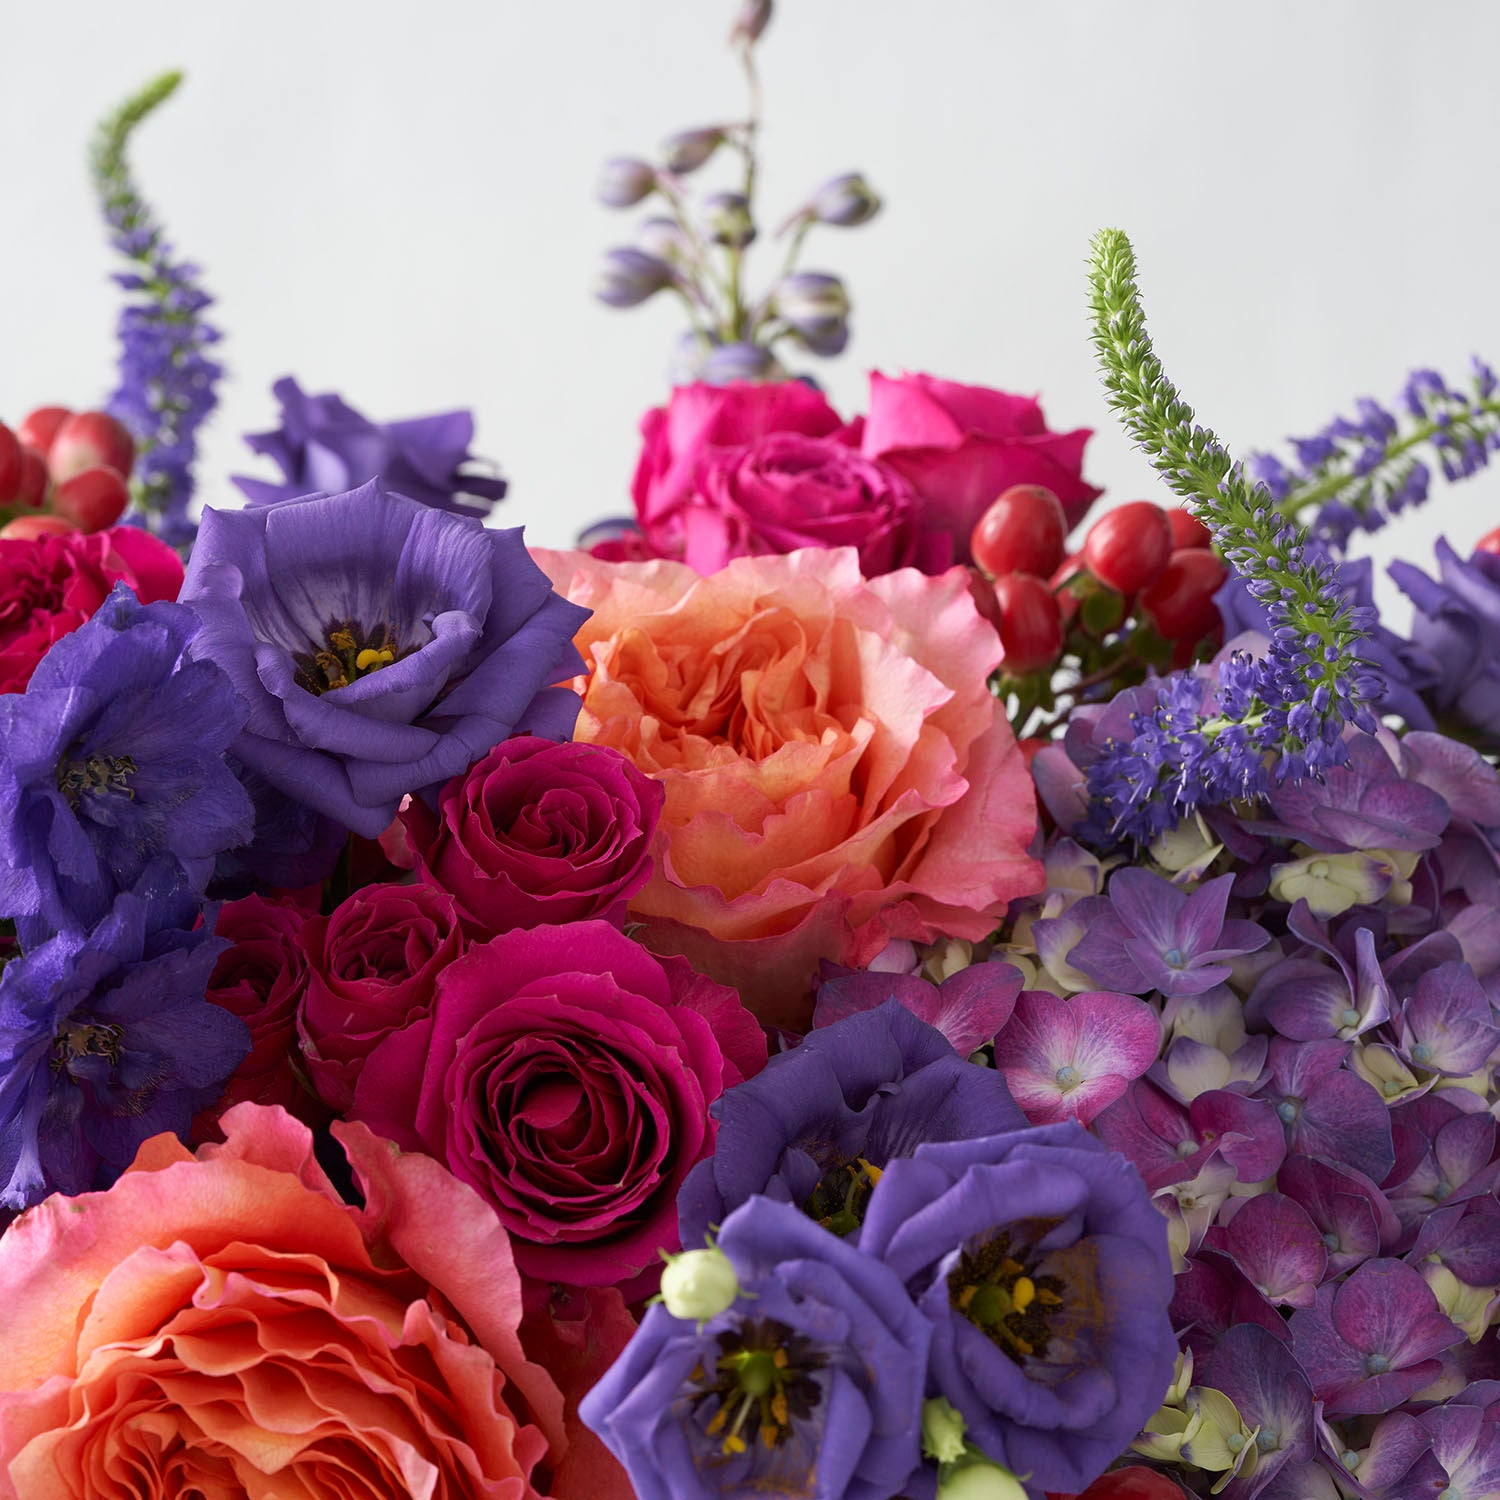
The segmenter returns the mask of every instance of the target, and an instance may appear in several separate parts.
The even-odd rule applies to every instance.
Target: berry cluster
[[[1138,681],[1150,667],[1186,665],[1217,643],[1222,625],[1213,597],[1227,575],[1227,567],[1212,549],[1209,530],[1185,509],[1168,510],[1149,501],[1130,502],[1103,513],[1089,528],[1080,545],[1069,551],[1063,506],[1051,491],[1039,485],[1018,485],[1002,493],[982,516],[972,535],[971,548],[978,572],[972,585],[981,610],[997,627],[1005,651],[997,688],[1015,699],[1018,734],[1035,711],[1051,713],[1060,694],[1078,702]]]
[[[33,410],[14,431],[0,422],[0,537],[27,539],[46,534],[72,531],[95,532],[111,527],[125,511],[129,500],[127,480],[135,460],[135,442],[120,422],[102,411],[74,412],[65,407],[48,406]]]

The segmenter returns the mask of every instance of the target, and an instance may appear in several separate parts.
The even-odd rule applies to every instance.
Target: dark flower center
[[[135,794],[129,781],[137,769],[137,764],[131,756],[117,756],[94,755],[81,760],[64,760],[58,765],[57,778],[58,788],[70,805],[75,808],[83,795],[102,796],[115,791],[132,800]]]
[[[994,1344],[1013,1359],[1045,1358],[1051,1334],[1048,1323],[1054,1311],[1062,1306],[1065,1284],[1058,1276],[1039,1273],[1040,1258],[1031,1248],[1015,1244],[1010,1229],[1001,1230],[975,1249],[964,1248],[958,1265],[948,1276],[950,1304],[981,1330]],[[1023,1235],[1028,1242],[1041,1239],[1057,1221],[1038,1221],[1023,1227],[1036,1232]]]
[[[50,1061],[53,1072],[60,1072],[76,1059],[98,1056],[106,1058],[113,1064],[118,1062],[124,1028],[114,1023],[101,1023],[69,1021],[64,1023],[54,1038]]]
[[[321,648],[292,654],[297,668],[293,681],[314,696],[341,688],[411,654],[416,647],[403,647],[389,624],[382,623],[369,630],[353,620],[328,622]]]
[[[791,1438],[794,1422],[809,1417],[821,1400],[822,1390],[813,1374],[828,1362],[814,1343],[775,1319],[745,1320],[738,1328],[717,1334],[718,1356],[711,1369],[701,1361],[692,1372],[690,1400],[695,1412],[707,1402],[716,1406],[703,1431],[719,1439],[719,1449],[726,1456],[742,1455],[756,1434],[765,1450],[774,1450]]]
[[[873,1190],[883,1171],[861,1156],[852,1163],[842,1162],[825,1171],[804,1206],[804,1212],[825,1228],[842,1237],[860,1229]]]

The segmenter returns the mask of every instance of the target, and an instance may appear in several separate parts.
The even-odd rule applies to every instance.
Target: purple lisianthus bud
[[[228,674],[250,717],[229,748],[243,763],[289,796],[372,839],[387,827],[403,795],[437,787],[465,770],[502,739],[522,730],[555,739],[570,737],[579,705],[574,692],[554,685],[582,670],[571,638],[588,614],[557,595],[525,549],[520,530],[490,530],[474,519],[449,515],[388,492],[374,481],[358,490],[232,512],[206,510],[181,595],[204,622],[191,647],[194,657],[216,663]]]
[[[784,379],[786,373],[771,351],[755,344],[737,342],[716,345],[704,352],[697,366],[696,381],[709,385],[725,385],[740,381],[753,382],[770,382]]]
[[[797,272],[782,278],[773,289],[771,303],[773,313],[794,332],[799,340],[813,353],[830,356],[841,352],[848,340],[849,297],[843,283],[836,275],[814,272]]]
[[[817,190],[809,201],[806,212],[811,219],[822,224],[843,227],[853,227],[864,224],[874,217],[882,205],[882,201],[860,173],[849,173],[833,178]]]
[[[771,20],[774,0],[741,0],[741,5],[732,29],[730,39],[731,43],[740,42],[752,43],[758,40]]]
[[[968,1441],[986,1456],[1028,1477],[1038,1489],[1082,1491],[1113,1461],[1160,1403],[1172,1380],[1178,1349],[1168,1311],[1174,1289],[1165,1222],[1130,1164],[1072,1122],[973,1139],[924,1144],[888,1164],[870,1200],[859,1249],[893,1269],[934,1327],[928,1382],[964,1416]]]
[[[280,407],[281,427],[245,438],[248,447],[276,462],[283,472],[280,484],[238,475],[233,481],[253,505],[274,503],[318,492],[339,493],[377,478],[396,492],[438,509],[482,517],[507,493],[506,481],[489,472],[468,451],[475,432],[472,414],[463,410],[381,424],[373,422],[333,393],[308,397],[289,376],[272,386]]]
[[[703,224],[713,242],[734,249],[743,249],[754,241],[757,231],[752,216],[750,203],[744,194],[732,191],[723,191],[706,195],[700,209]]]
[[[635,158],[617,157],[607,160],[598,179],[597,198],[610,208],[626,208],[641,203],[658,187],[656,170],[647,162]]]
[[[792,1203],[841,1235],[857,1231],[873,1180],[892,1158],[909,1154],[920,1141],[958,1139],[1021,1125],[1024,1121],[999,1074],[961,1059],[940,1032],[916,1018],[895,998],[814,1032],[793,1050],[776,1055],[756,1078],[727,1091],[711,1109],[720,1122],[716,1154],[698,1165],[685,1182],[677,1204],[683,1245],[690,1249],[704,1243],[709,1228],[756,1194]]]
[[[617,247],[607,251],[596,283],[595,296],[611,307],[624,308],[636,306],[677,283],[677,273],[670,264],[640,250],[629,247]]]
[[[726,135],[722,126],[691,129],[675,133],[662,141],[661,152],[665,166],[674,173],[688,174],[703,166],[724,142]]]
[[[651,1307],[622,1355],[580,1404],[580,1416],[624,1465],[638,1500],[705,1500],[734,1495],[804,1494],[822,1500],[881,1500],[904,1491],[921,1469],[920,1419],[931,1330],[891,1271],[780,1203],[755,1198],[725,1220],[716,1244],[733,1269],[740,1293],[727,1309],[702,1322],[674,1317],[663,1304]]]

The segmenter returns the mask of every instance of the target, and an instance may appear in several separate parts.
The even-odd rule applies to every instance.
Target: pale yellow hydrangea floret
[[[1388,1105],[1392,1104],[1409,1095],[1423,1091],[1424,1086],[1392,1048],[1382,1045],[1356,1045],[1352,1049],[1349,1061],[1354,1072],[1373,1086]]]
[[[1147,847],[1152,860],[1166,872],[1190,880],[1200,879],[1222,850],[1222,845],[1212,837],[1200,814],[1196,814],[1159,836]]]
[[[1356,905],[1371,905],[1379,901],[1390,888],[1392,873],[1390,866],[1369,852],[1357,851],[1344,854],[1313,852],[1302,858],[1275,866],[1271,872],[1269,892],[1274,899],[1291,904],[1304,899],[1314,916],[1325,919],[1341,914]]]
[[[1463,1331],[1470,1344],[1477,1344],[1494,1322],[1500,1307],[1500,1288],[1470,1286],[1459,1279],[1435,1257],[1430,1257],[1418,1267],[1443,1311]]]

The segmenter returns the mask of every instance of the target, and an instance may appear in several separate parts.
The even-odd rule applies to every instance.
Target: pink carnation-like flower
[[[596,1500],[627,1500],[630,1489],[589,1454],[586,1486],[574,1484],[559,1387],[521,1346],[522,1291],[506,1235],[481,1200],[429,1157],[403,1154],[359,1125],[335,1126],[366,1195],[362,1210],[343,1204],[314,1157],[310,1132],[283,1111],[242,1103],[222,1117],[227,1141],[190,1153],[169,1135],[146,1142],[131,1169],[107,1192],[49,1199],[14,1223],[0,1243],[0,1292],[8,1311],[0,1349],[0,1496],[79,1500],[123,1500],[143,1494],[282,1495],[328,1500],[407,1495],[522,1499],[587,1493]]]
[[[575,640],[590,668],[575,737],[613,746],[662,783],[667,793],[652,878],[630,903],[652,949],[684,954],[700,969],[730,984],[766,1024],[805,1028],[810,1018],[811,981],[820,958],[863,966],[894,937],[928,941],[942,933],[978,941],[992,932],[1011,898],[1038,888],[1041,868],[1025,854],[1037,820],[1031,782],[1007,722],[985,684],[1000,655],[998,635],[979,615],[960,568],[934,578],[906,569],[865,581],[852,548],[739,559],[707,578],[677,563],[605,563],[579,553],[537,553],[558,589],[594,612]]]

